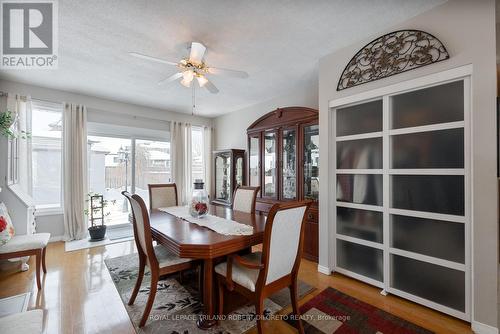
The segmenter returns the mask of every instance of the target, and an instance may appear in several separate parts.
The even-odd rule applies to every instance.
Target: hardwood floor
[[[47,255],[47,274],[42,279],[43,289],[38,292],[34,275],[34,258],[30,259],[30,270],[26,272],[19,272],[19,263],[2,263],[0,267],[0,298],[31,291],[30,308],[44,308],[44,328],[46,333],[135,333],[131,322],[113,283],[104,263],[105,257],[116,257],[136,252],[133,241],[121,243],[66,253],[62,242],[53,243],[48,246]],[[382,296],[379,289],[338,274],[328,276],[318,273],[315,263],[304,260],[300,267],[300,279],[318,288],[315,292],[302,300],[308,300],[328,286],[335,288],[343,292],[437,333],[472,333],[469,324],[394,296]],[[265,328],[271,333],[296,333],[295,329],[282,321],[266,321]]]

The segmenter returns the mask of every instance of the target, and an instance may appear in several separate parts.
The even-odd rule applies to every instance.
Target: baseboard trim
[[[49,240],[49,243],[61,241],[64,241],[64,236],[62,235],[60,236],[51,236]]]
[[[320,265],[318,265],[318,272],[319,272],[326,275],[331,275],[331,270],[327,267]]]
[[[476,321],[472,321],[471,323],[471,327],[474,333],[479,334],[497,334],[499,333],[498,328],[482,323]]]

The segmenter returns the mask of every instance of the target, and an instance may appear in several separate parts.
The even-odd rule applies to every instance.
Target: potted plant
[[[0,113],[0,134],[10,139],[20,137],[24,139],[28,138],[30,135],[27,131],[17,131],[11,127],[16,122],[16,115],[8,109],[5,111]]]
[[[116,200],[109,201],[104,199],[102,194],[89,192],[87,195],[86,203],[87,201],[87,209],[84,210],[84,214],[89,217],[91,225],[88,229],[90,237],[90,241],[99,241],[104,239],[106,232],[105,217],[109,216],[112,213],[108,211],[105,214],[105,209],[110,203],[115,204]]]

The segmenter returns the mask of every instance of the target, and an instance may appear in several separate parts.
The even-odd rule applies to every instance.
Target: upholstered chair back
[[[297,259],[301,252],[299,248],[301,245],[301,235],[304,218],[308,205],[304,203],[304,205],[296,207],[281,209],[277,211],[272,222],[271,227],[269,246],[268,250],[267,275],[265,283],[266,285],[275,281],[291,273]]]
[[[260,187],[248,187],[238,186],[235,190],[233,197],[233,210],[240,211],[248,213],[255,213],[256,197]]]
[[[157,208],[176,206],[178,205],[177,194],[177,189],[175,183],[170,184],[148,184],[150,200],[150,210],[159,209]]]
[[[140,196],[135,194],[133,195],[125,191],[121,192],[129,201],[132,210],[134,234],[136,244],[139,249],[139,251],[146,255],[148,265],[153,261],[157,262],[156,257],[154,253],[152,243],[152,239],[150,227],[149,214],[145,204],[143,200]]]

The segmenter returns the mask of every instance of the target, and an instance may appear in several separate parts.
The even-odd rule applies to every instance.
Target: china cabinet
[[[257,198],[256,210],[264,213],[268,212],[272,205],[278,202],[309,199],[315,201],[308,213],[305,230],[304,257],[317,262],[318,255],[318,207],[317,203],[319,194],[319,139],[318,110],[302,107],[288,107],[286,108],[279,108],[263,116],[256,121],[247,129],[248,139],[248,159],[247,178],[249,186],[260,186],[261,190]]]
[[[214,177],[215,183],[213,200],[212,202],[216,204],[231,205],[233,193],[237,185],[243,185],[245,181],[245,151],[236,149],[229,149],[225,150],[213,151],[214,163]]]

